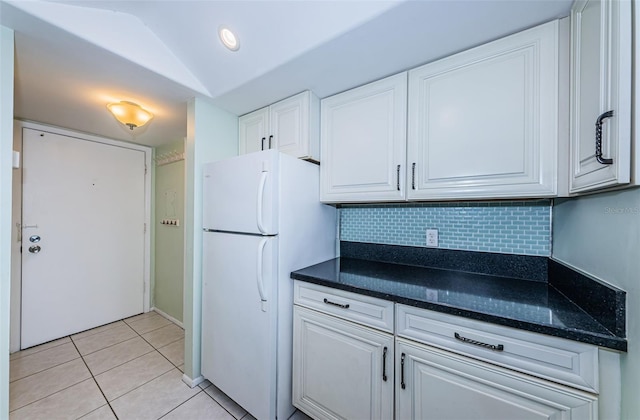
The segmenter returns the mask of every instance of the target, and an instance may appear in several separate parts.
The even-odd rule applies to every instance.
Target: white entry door
[[[23,208],[22,253],[22,307],[21,348],[25,348],[143,312],[145,212],[145,155],[144,151],[89,141],[23,127]]]

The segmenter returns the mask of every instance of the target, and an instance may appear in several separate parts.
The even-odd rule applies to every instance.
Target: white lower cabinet
[[[399,338],[396,341],[396,419],[436,419],[440,420],[485,419],[522,419],[594,419],[598,417],[597,400],[594,395],[583,392],[449,352]]]
[[[293,404],[312,417],[320,419],[393,419],[394,387],[393,361],[394,357],[394,339],[392,334],[384,333],[308,309],[294,306]]]
[[[615,355],[606,355],[605,365],[598,364],[598,347],[586,344],[418,308],[295,280],[294,284],[293,405],[315,419],[475,420],[479,419],[504,420],[593,420],[619,417],[616,405],[621,397],[611,382],[602,384],[607,388],[600,391],[598,372],[604,366],[615,374],[619,361]]]

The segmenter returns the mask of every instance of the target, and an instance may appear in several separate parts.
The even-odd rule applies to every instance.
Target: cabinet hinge
[[[147,225],[145,222],[143,228],[143,233],[146,233],[147,231]]]

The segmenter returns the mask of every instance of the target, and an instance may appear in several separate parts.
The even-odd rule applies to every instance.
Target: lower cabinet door
[[[391,334],[381,332],[298,306],[294,306],[293,383],[293,404],[304,412],[316,419],[393,419],[394,375],[393,371],[394,349],[394,340]]]
[[[466,419],[517,420],[538,419],[573,419],[577,420],[598,419],[597,396],[518,373],[428,346],[397,339],[396,346],[396,420],[413,419],[461,420]]]

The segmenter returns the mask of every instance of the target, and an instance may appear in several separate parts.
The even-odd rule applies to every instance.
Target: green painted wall
[[[553,210],[553,257],[595,277],[626,291],[628,353],[621,354],[622,385],[622,419],[636,419],[640,413],[640,400],[637,393],[640,388],[640,189],[635,188],[616,192],[604,193],[563,201],[558,201]]]
[[[181,160],[162,165],[156,165],[155,172],[154,230],[155,234],[153,306],[163,312],[181,322],[183,321],[184,254],[184,230],[185,160]],[[157,158],[172,152],[179,154],[184,152],[184,140],[157,147],[154,154]],[[178,226],[160,224],[163,219],[179,220]]]
[[[9,350],[10,328],[10,299],[11,277],[11,249],[12,175],[13,116],[14,50],[14,32],[7,28],[0,26],[0,419],[8,418],[9,394]]]

